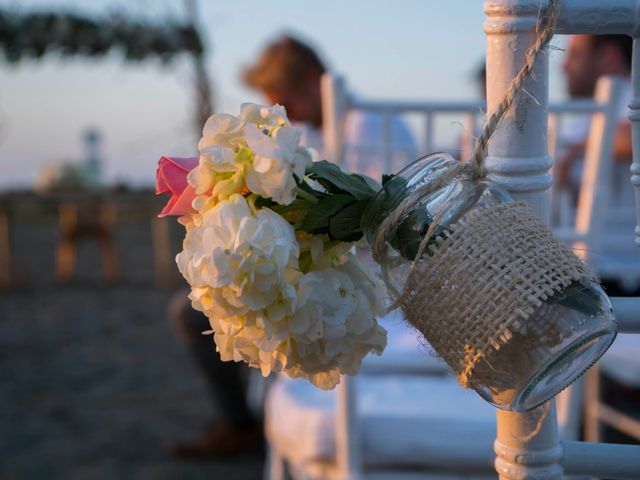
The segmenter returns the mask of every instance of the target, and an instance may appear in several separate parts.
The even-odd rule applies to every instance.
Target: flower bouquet
[[[355,374],[367,352],[381,354],[386,344],[386,331],[375,319],[385,311],[386,292],[383,283],[369,273],[353,254],[353,247],[363,236],[360,223],[363,212],[380,187],[364,176],[343,173],[337,166],[325,161],[314,161],[315,152],[300,145],[301,132],[290,124],[284,108],[243,104],[238,117],[226,114],[213,115],[206,123],[199,144],[200,158],[161,158],[157,174],[157,193],[168,193],[172,196],[159,216],[178,215],[186,230],[183,248],[176,259],[180,271],[191,287],[189,296],[193,307],[208,317],[216,347],[223,361],[244,361],[267,375],[275,371],[307,379],[320,388],[331,389],[339,382],[341,374]]]
[[[397,174],[383,177],[382,186],[363,176],[346,173],[327,161],[313,161],[316,154],[300,145],[300,132],[288,122],[284,108],[243,104],[239,117],[224,114],[211,116],[204,127],[199,159],[161,158],[156,191],[173,195],[161,215],[177,214],[187,230],[183,250],[177,257],[178,268],[191,286],[191,305],[207,315],[221,359],[243,361],[267,374],[275,372],[306,378],[322,389],[334,388],[343,373],[355,374],[367,352],[381,353],[386,343],[386,332],[375,320],[385,309],[386,288],[359,263],[351,249],[365,235],[396,305],[450,367],[462,385],[476,390],[483,398],[500,408],[526,412],[544,402],[571,383],[605,352],[617,334],[611,304],[585,265],[549,230],[526,203],[514,201],[507,192],[474,169],[474,163],[462,163],[441,152],[419,159]]]

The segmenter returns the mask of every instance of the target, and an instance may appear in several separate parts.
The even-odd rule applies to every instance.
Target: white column
[[[494,444],[494,450],[496,454],[495,467],[501,480],[520,480],[531,479],[542,480],[561,479],[563,475],[563,468],[560,462],[563,456],[563,450],[559,443],[556,416],[555,401],[552,401],[535,410],[526,414],[498,410],[497,419],[497,438]]]
[[[321,79],[321,92],[323,132],[323,140],[326,154],[329,160],[342,166],[343,158],[342,132],[343,126],[344,116],[347,109],[347,95],[345,81],[343,77],[325,73]]]
[[[631,168],[631,181],[635,188],[635,196],[637,225],[635,229],[636,237],[636,244],[640,247],[640,40],[634,37],[633,46],[632,73],[632,93],[633,97],[630,105],[629,105],[631,112],[629,117],[632,124],[632,138],[633,160]]]
[[[517,96],[513,107],[505,116],[491,141],[486,165],[491,179],[504,186],[515,198],[529,201],[537,212],[544,220],[548,220],[550,176],[551,158],[548,153],[547,139],[548,111],[548,53],[544,51],[539,55],[534,71],[534,76],[524,83],[522,92]],[[522,67],[527,50],[533,41],[540,7],[544,3],[539,0],[487,1],[485,8],[487,19],[484,26],[487,37],[487,112],[493,111],[502,99],[510,83]]]
[[[342,375],[340,383],[336,389],[336,461],[338,472],[338,478],[342,479],[357,480],[361,478],[362,470],[360,419],[357,407],[356,376]]]
[[[504,186],[515,198],[528,201],[545,222],[549,217],[549,195],[551,158],[548,153],[547,135],[548,109],[548,54],[544,50],[539,56],[534,69],[534,76],[522,85],[526,91],[519,94],[512,109],[507,113],[492,140],[486,164],[491,179]],[[563,471],[560,462],[562,452],[558,438],[555,404],[551,402],[543,408],[527,414],[521,414],[497,410],[497,437],[494,447],[497,456],[495,465],[501,479],[560,479]],[[494,0],[485,3],[486,22],[484,26],[487,37],[487,98],[488,112],[493,111],[502,99],[509,85],[523,65],[526,52],[533,41],[540,7],[546,5],[546,1],[534,0]]]

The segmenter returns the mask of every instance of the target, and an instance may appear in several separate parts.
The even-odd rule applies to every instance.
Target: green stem
[[[299,261],[299,265],[300,271],[304,272],[302,273],[307,273],[312,263],[311,253],[309,252],[305,252],[300,255]]]
[[[255,206],[255,201],[257,200],[258,196],[257,194],[253,193],[251,193],[246,199],[248,205],[253,216],[257,215],[257,210]]]
[[[297,187],[297,196],[301,198],[314,204],[318,203],[318,199],[316,197],[299,187]]]
[[[291,211],[304,210],[309,209],[310,206],[306,200],[303,202],[293,203],[289,205],[285,206],[273,206],[270,208],[279,214],[282,215]]]

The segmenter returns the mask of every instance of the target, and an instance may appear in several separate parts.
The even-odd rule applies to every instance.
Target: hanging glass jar
[[[528,411],[550,399],[584,373],[610,346],[617,334],[612,305],[607,296],[579,259],[549,231],[524,202],[515,202],[505,190],[488,180],[475,178],[459,168],[461,164],[446,154],[437,153],[417,160],[386,183],[365,211],[362,228],[378,262],[389,290],[406,317],[424,336],[438,354],[447,362],[463,385],[472,388],[495,407],[516,411]]]

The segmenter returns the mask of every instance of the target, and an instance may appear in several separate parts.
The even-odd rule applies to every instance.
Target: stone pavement
[[[52,285],[0,292],[0,476],[3,480],[24,479],[170,479],[250,480],[262,478],[263,451],[252,451],[230,459],[201,462],[177,461],[166,454],[166,446],[174,440],[189,438],[202,429],[215,414],[205,386],[192,365],[187,351],[180,345],[165,317],[165,309],[171,293],[143,285],[122,283],[112,287],[78,283],[72,286],[56,287]]]

